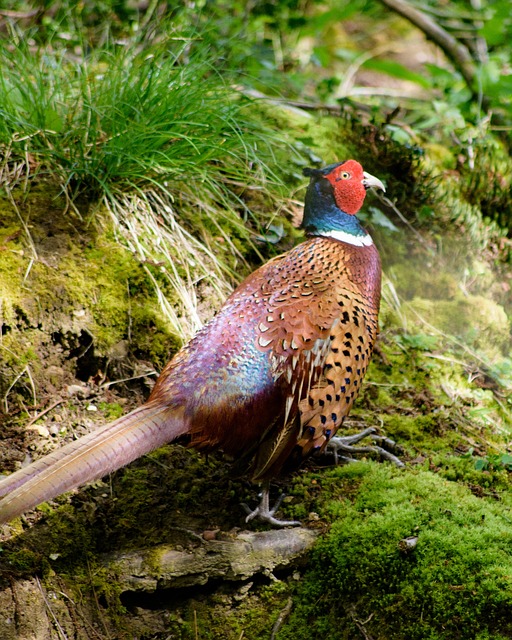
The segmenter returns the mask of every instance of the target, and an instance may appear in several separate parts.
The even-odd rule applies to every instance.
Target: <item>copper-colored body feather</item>
[[[74,486],[104,475],[162,444],[182,437],[192,446],[202,450],[219,448],[243,461],[253,481],[265,481],[277,475],[291,456],[299,459],[323,447],[342,425],[359,391],[377,335],[380,292],[380,260],[374,244],[357,245],[318,233],[287,253],[270,261],[251,274],[230,296],[216,317],[179,351],[162,372],[147,403],[130,414],[10,476],[0,484],[0,522],[6,521],[25,510]]]

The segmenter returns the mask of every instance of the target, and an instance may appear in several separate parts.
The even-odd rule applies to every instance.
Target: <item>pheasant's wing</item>
[[[267,475],[269,468],[280,466],[297,444],[304,455],[314,448],[321,448],[336,431],[350,410],[366,371],[378,330],[377,321],[380,285],[380,265],[375,247],[369,247],[362,271],[359,247],[356,260],[348,245],[322,238],[317,238],[298,247],[279,261],[274,261],[270,278],[261,285],[261,293],[265,302],[264,311],[258,323],[256,341],[259,349],[269,352],[274,379],[286,388],[286,403],[282,426],[261,450],[259,455],[258,476]]]

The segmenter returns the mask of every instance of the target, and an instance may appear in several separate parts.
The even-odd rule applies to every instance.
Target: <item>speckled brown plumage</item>
[[[165,442],[180,440],[203,451],[218,448],[235,457],[253,480],[266,482],[277,475],[291,458],[298,460],[323,447],[339,429],[358,395],[377,335],[380,292],[380,260],[374,244],[353,215],[362,204],[367,186],[383,186],[378,180],[364,173],[358,163],[350,161],[310,172],[311,181],[306,198],[304,228],[311,237],[287,253],[272,260],[255,271],[233,292],[214,319],[180,350],[162,372],[146,405],[0,482],[0,521],[5,521],[20,512],[73,486],[106,474]]]

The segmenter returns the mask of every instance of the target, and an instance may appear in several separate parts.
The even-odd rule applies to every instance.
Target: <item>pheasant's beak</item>
[[[371,187],[378,188],[385,192],[385,188],[382,182],[377,178],[366,172],[363,173],[364,178],[362,182],[363,186],[367,189]]]

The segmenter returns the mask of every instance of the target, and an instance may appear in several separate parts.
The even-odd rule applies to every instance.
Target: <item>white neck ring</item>
[[[356,246],[369,246],[373,245],[373,241],[372,237],[368,234],[357,236],[347,232],[340,230],[332,230],[328,231],[319,233],[321,236],[333,238],[340,241]]]

